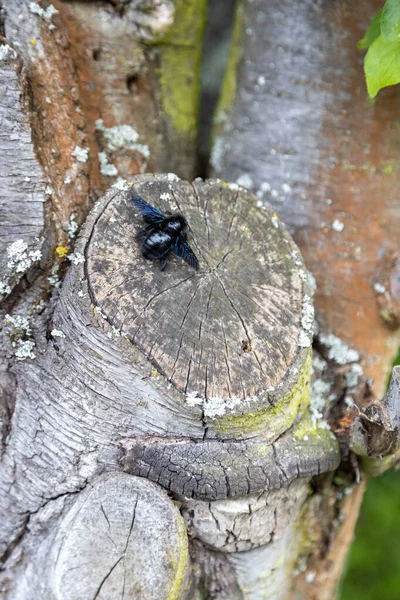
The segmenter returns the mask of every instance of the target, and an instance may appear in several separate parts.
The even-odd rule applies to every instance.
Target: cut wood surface
[[[25,547],[25,560],[30,559],[30,568],[20,574],[13,597],[34,598],[45,600],[83,600],[121,598],[136,598],[146,600],[180,600],[185,599],[190,588],[188,542],[184,522],[177,508],[160,487],[145,480],[120,473],[111,473],[93,480],[82,493],[60,498],[51,502],[31,519]],[[48,529],[39,544],[36,535],[45,522]],[[49,523],[55,523],[58,515],[56,527],[49,527]]]
[[[89,291],[93,304],[98,307],[108,322],[132,342],[176,388],[195,404],[205,402],[212,417],[212,404],[216,404],[214,417],[230,409],[242,413],[275,404],[282,391],[292,386],[303,371],[307,354],[301,343],[302,335],[310,334],[312,319],[304,333],[302,322],[304,312],[312,310],[312,301],[302,262],[297,250],[284,228],[269,209],[261,211],[245,190],[233,189],[222,183],[197,181],[192,185],[161,176],[142,176],[133,181],[132,192],[163,211],[173,208],[184,213],[190,225],[190,241],[201,263],[198,274],[180,260],[170,258],[165,272],[161,272],[158,263],[144,261],[134,235],[142,227],[142,221],[129,198],[129,192],[115,195],[107,204],[88,235],[89,242],[86,248],[86,263]]]

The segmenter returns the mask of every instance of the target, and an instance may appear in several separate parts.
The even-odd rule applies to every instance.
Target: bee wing
[[[143,216],[145,222],[150,224],[154,226],[161,224],[165,217],[160,211],[153,207],[148,203],[144,200],[138,196],[132,195],[132,200],[135,206]]]
[[[196,256],[192,250],[188,242],[177,237],[173,248],[176,255],[181,258],[186,262],[193,268],[197,271],[199,268],[199,264],[198,260]]]

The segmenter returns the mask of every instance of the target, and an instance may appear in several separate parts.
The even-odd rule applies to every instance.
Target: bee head
[[[163,229],[169,233],[176,236],[181,234],[186,233],[187,227],[187,222],[185,218],[181,215],[173,215],[167,218]]]

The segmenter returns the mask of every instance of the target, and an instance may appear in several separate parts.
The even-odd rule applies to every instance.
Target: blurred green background
[[[356,530],[355,538],[349,556],[347,567],[339,596],[339,600],[400,600],[400,472],[390,471],[377,478],[369,480]]]
[[[390,471],[377,478],[371,479],[368,483],[356,529],[355,538],[348,559],[347,566],[339,595],[339,600],[400,600],[400,471]],[[400,365],[400,354],[394,364]]]

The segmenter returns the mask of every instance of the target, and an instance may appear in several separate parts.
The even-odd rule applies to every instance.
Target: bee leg
[[[167,263],[167,257],[163,257],[160,261],[160,269],[162,272],[165,268]]]
[[[162,271],[164,270],[166,266],[169,253],[167,253],[164,257],[160,259],[160,270]]]

